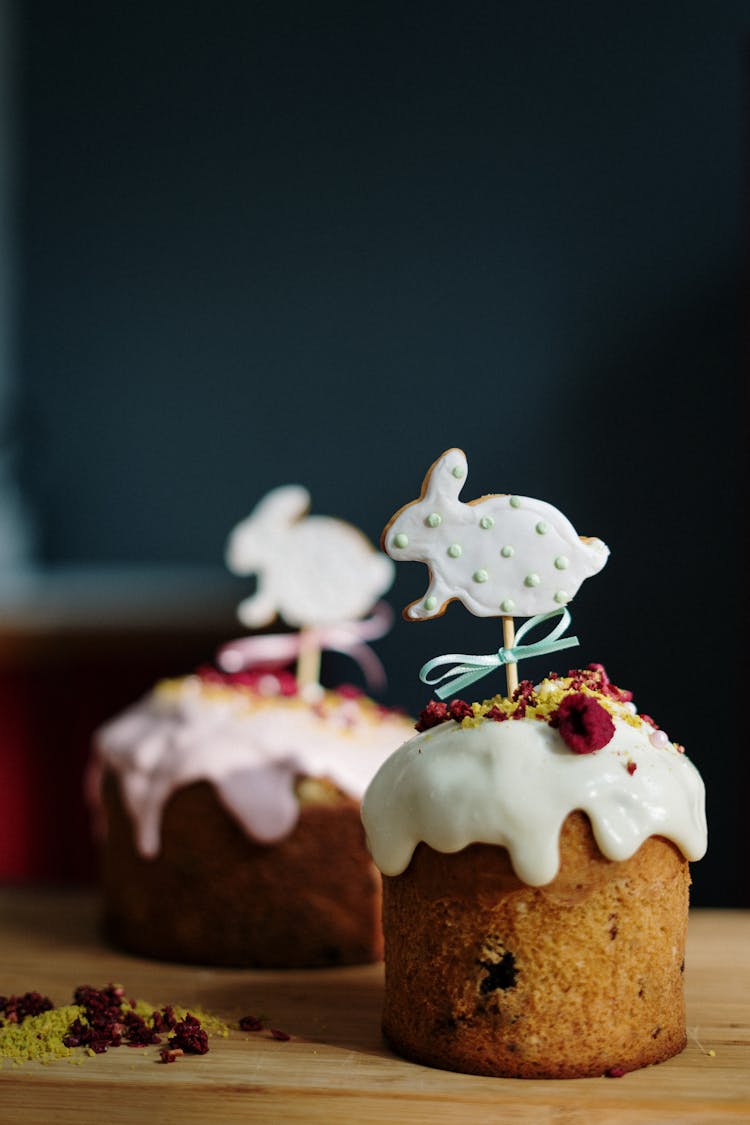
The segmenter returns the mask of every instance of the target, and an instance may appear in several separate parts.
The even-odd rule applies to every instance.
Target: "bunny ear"
[[[258,546],[263,543],[265,537],[272,537],[278,533],[282,533],[300,519],[308,511],[310,503],[309,493],[302,486],[290,485],[276,488],[265,495],[249,515],[234,527],[229,536],[225,550],[226,564],[232,573],[247,574],[257,570],[259,554]]]
[[[310,507],[310,496],[307,490],[299,485],[288,485],[275,488],[259,501],[248,519],[260,526],[276,529],[290,526],[296,522],[308,512]]]
[[[445,498],[457,500],[467,478],[468,466],[466,456],[462,449],[452,448],[442,454],[433,464],[428,471],[423,484],[423,497],[432,501]]]

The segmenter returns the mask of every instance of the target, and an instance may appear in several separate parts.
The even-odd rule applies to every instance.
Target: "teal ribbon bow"
[[[448,683],[434,692],[441,700],[460,691],[497,668],[510,663],[516,663],[521,659],[547,654],[579,645],[578,637],[561,637],[571,623],[571,616],[567,608],[563,607],[531,618],[519,629],[513,646],[509,648],[500,647],[496,653],[489,655],[448,654],[434,658],[423,665],[419,674],[423,683],[434,686],[449,678]],[[557,625],[541,640],[525,645],[519,643],[528,632],[544,622],[556,616],[562,617]],[[455,665],[435,678],[428,678],[431,671],[445,665]]]

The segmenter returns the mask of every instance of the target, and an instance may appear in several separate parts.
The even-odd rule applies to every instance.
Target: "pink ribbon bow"
[[[377,639],[387,633],[393,623],[393,613],[388,603],[380,601],[374,608],[372,615],[364,620],[345,622],[314,628],[307,628],[297,633],[264,635],[237,639],[224,645],[217,654],[217,662],[225,672],[236,673],[256,665],[266,666],[270,671],[279,669],[298,659],[301,652],[308,647],[339,652],[350,656],[359,666],[370,689],[379,690],[385,686],[386,679],[383,664],[365,642]]]

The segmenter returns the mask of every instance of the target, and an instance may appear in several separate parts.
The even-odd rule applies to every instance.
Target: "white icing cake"
[[[559,868],[559,832],[567,816],[576,809],[588,814],[599,850],[611,860],[622,861],[632,856],[649,836],[665,836],[691,861],[701,858],[707,848],[703,779],[681,749],[623,699],[628,695],[610,687],[604,673],[604,693],[595,690],[596,672],[573,693],[570,679],[549,679],[537,686],[515,718],[513,702],[499,699],[476,705],[461,722],[448,718],[408,741],[383,764],[371,783],[363,799],[362,816],[373,860],[384,874],[394,876],[405,870],[419,841],[443,853],[456,852],[475,842],[507,847],[516,874],[524,882],[535,887],[551,882]],[[561,700],[572,694],[592,699],[610,716],[607,744],[589,752],[574,752],[561,733],[556,718]]]
[[[296,694],[282,694],[276,676],[260,677],[253,689],[215,677],[208,680],[197,675],[164,682],[97,732],[87,788],[94,807],[99,807],[102,772],[112,769],[120,780],[123,800],[133,822],[136,844],[143,857],[153,857],[159,853],[163,808],[176,789],[201,780],[212,783],[221,802],[252,838],[271,844],[289,835],[296,825],[300,807],[294,788],[301,777],[326,778],[346,794],[359,800],[375,771],[413,729],[413,723],[398,712],[387,710],[357,692],[320,690],[312,700]]]

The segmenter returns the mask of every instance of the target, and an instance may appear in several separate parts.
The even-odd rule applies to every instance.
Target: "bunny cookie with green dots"
[[[458,600],[476,616],[512,616],[529,617],[562,608],[572,599],[585,579],[599,572],[606,563],[610,551],[600,539],[579,537],[569,520],[551,504],[522,496],[492,494],[464,504],[459,498],[467,473],[467,459],[462,450],[454,448],[443,453],[427,472],[420,498],[402,507],[385,527],[382,540],[383,549],[394,559],[425,562],[430,570],[430,584],[424,596],[407,606],[403,614],[409,619],[422,620],[442,615],[450,601]]]

